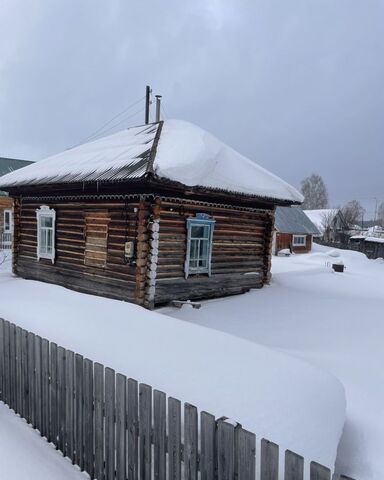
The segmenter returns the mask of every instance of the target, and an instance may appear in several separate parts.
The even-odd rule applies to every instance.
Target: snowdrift
[[[345,416],[345,399],[343,387],[333,376],[302,361],[274,350],[229,335],[152,312],[131,304],[77,293],[57,286],[15,278],[3,272],[0,276],[0,316],[23,327],[140,381],[145,382],[183,401],[187,401],[217,416],[225,415],[241,423],[243,427],[280,444],[281,449],[289,448],[304,456],[306,460],[314,460],[329,466],[333,466]]]

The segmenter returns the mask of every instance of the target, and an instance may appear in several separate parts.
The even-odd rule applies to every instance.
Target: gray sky
[[[384,201],[384,34],[384,2],[380,0],[193,0],[0,0],[0,88],[0,155],[36,160],[65,149],[85,138],[117,113],[144,95],[145,84],[149,83],[155,93],[162,93],[165,118],[179,118],[191,121],[209,130],[234,148],[298,187],[302,178],[314,172],[322,174],[328,187],[332,205],[338,205],[354,198],[361,200],[371,214],[375,203],[372,196]],[[143,122],[143,113],[127,118],[142,108],[141,103],[129,109],[118,129]]]

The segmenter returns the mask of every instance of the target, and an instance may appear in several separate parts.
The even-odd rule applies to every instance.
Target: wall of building
[[[273,211],[245,211],[240,209],[198,205],[186,201],[180,204],[162,201],[160,211],[158,258],[156,282],[155,304],[163,304],[175,299],[195,299],[215,297],[239,293],[246,291],[252,288],[259,288],[269,280],[273,216]],[[193,217],[198,213],[205,213],[215,220],[212,253],[212,274],[194,275],[184,278],[184,263],[186,254],[187,238],[186,221],[188,217]]]
[[[306,242],[305,246],[293,246],[293,234],[276,232],[276,248],[275,255],[279,251],[283,249],[289,249],[295,253],[306,253],[311,251],[312,245],[312,235],[306,235]]]
[[[15,216],[14,269],[15,273],[25,278],[34,279],[57,284],[83,292],[136,302],[144,301],[139,291],[144,288],[146,256],[143,261],[143,250],[141,245],[137,245],[138,254],[137,265],[125,262],[124,251],[125,242],[129,240],[145,240],[142,225],[148,216],[149,209],[147,205],[138,201],[127,204],[121,201],[56,202],[52,201],[37,202],[23,200],[22,205],[18,199],[15,203]],[[56,253],[54,265],[48,258],[37,261],[37,227],[36,210],[42,205],[47,205],[56,211]],[[104,235],[104,219],[101,225],[97,215],[101,212],[107,212],[108,217],[107,248],[107,259],[104,267],[97,266],[97,260],[102,253],[96,249],[87,252],[87,261],[86,254],[87,231],[85,218],[88,213],[89,233],[93,236]],[[92,266],[92,256],[96,262]]]

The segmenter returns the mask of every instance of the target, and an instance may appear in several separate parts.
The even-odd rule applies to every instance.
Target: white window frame
[[[4,227],[3,229],[3,233],[12,233],[13,227],[13,219],[12,210],[10,209],[6,209],[4,210],[3,223]],[[9,215],[9,229],[6,229],[6,216]]]
[[[292,244],[292,246],[301,247],[305,247],[306,245],[306,235],[293,235]],[[298,244],[297,240],[297,239],[303,239],[303,243],[299,242]]]
[[[52,209],[45,205],[44,205],[37,209],[36,208],[37,226],[37,260],[43,258],[51,260],[53,265],[55,258],[55,232],[56,210]],[[52,247],[50,253],[42,252],[41,250],[40,237],[41,237],[40,233],[43,228],[46,229],[52,230]],[[41,218],[52,218],[52,227],[41,227]]]
[[[208,276],[212,276],[211,275],[212,246],[213,242],[213,235],[215,220],[211,219],[207,214],[198,213],[195,217],[191,217],[187,219],[187,243],[185,265],[185,278],[187,279],[190,275],[203,274],[208,274]],[[209,227],[209,231],[207,241],[208,241],[207,256],[207,265],[203,267],[191,267],[190,264],[191,244],[192,236],[192,227],[198,226]]]

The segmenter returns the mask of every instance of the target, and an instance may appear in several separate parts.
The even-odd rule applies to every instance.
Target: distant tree
[[[304,201],[302,205],[302,209],[308,209],[306,210],[317,209],[324,209],[328,207],[328,193],[324,182],[321,176],[315,173],[310,176],[304,179],[301,183],[301,191],[304,197]]]
[[[344,219],[348,227],[351,228],[355,225],[361,222],[363,216],[365,212],[365,210],[360,203],[356,200],[352,200],[347,203],[341,210]]]
[[[383,202],[379,205],[378,210],[378,212],[377,217],[379,222],[382,227],[384,226],[384,202]]]

